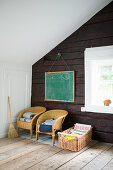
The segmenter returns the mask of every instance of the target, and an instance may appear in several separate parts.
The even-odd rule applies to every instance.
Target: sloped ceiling
[[[113,0],[0,0],[0,62],[23,63],[33,64],[46,54],[75,31],[86,22],[99,11]]]

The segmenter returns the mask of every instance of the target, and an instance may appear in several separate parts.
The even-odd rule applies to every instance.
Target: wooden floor
[[[28,169],[33,170],[40,170],[38,169],[45,170],[52,170],[56,169],[61,170],[72,170],[80,170],[78,169],[87,170],[102,170],[100,169],[107,170],[113,170],[113,144],[103,143],[102,143],[95,141],[91,141],[90,144],[80,151],[78,152],[72,152],[67,150],[63,150],[57,147],[58,146],[53,146],[41,143],[27,139],[17,138],[13,139],[3,138],[4,139],[0,139],[0,170],[6,170],[4,169],[11,170],[17,169],[20,170]]]

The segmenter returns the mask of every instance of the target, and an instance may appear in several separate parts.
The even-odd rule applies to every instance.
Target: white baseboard
[[[0,134],[0,138],[3,138],[8,137],[8,133],[6,132],[7,133],[2,133]]]
[[[1,129],[0,134],[0,138],[3,138],[8,137],[8,133],[10,124],[9,123],[5,125],[6,129],[5,130]],[[14,122],[13,123],[13,124],[16,130],[16,124],[18,123]]]

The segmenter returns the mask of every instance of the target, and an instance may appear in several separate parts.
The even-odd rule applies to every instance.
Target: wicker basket
[[[69,134],[69,131],[75,127],[72,127],[62,132],[58,132],[59,147],[65,149],[67,149],[73,151],[78,151],[85,147],[91,140],[92,134],[92,128],[89,129],[91,130],[86,131],[88,132],[83,135],[79,137],[76,137],[73,135]],[[65,137],[66,135],[71,136],[73,136],[76,138],[72,139],[66,139]]]

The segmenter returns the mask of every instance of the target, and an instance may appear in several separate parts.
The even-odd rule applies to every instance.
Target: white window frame
[[[81,111],[93,112],[102,113],[108,113],[113,114],[113,107],[109,106],[104,106],[104,105],[102,106],[92,105],[91,100],[92,88],[91,90],[92,86],[92,74],[91,72],[92,62],[96,60],[101,60],[105,61],[109,60],[113,60],[113,45],[111,46],[105,46],[101,47],[87,48],[85,51],[85,107],[83,107],[82,106]],[[113,103],[113,100],[112,101]]]

